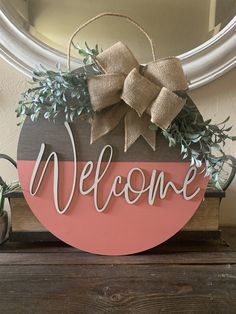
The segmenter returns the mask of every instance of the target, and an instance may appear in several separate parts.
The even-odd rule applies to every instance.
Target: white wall
[[[16,126],[17,122],[14,111],[21,92],[25,90],[27,86],[27,78],[1,59],[0,60],[0,152],[8,154],[14,158],[16,158],[17,145],[20,128]],[[232,133],[236,134],[236,69],[233,70],[217,80],[197,90],[192,91],[190,93],[204,117],[205,118],[212,117],[216,122],[222,121],[227,115],[231,115],[231,122],[234,126]],[[221,223],[224,225],[236,225],[236,212],[235,208],[236,200],[236,179],[227,192],[227,197],[222,201]],[[0,160],[0,174],[9,181],[16,177],[16,173],[14,169],[6,163]],[[236,156],[236,144],[229,143],[226,147],[226,152],[235,156]]]
[[[232,134],[236,135],[236,69],[233,69],[222,77],[207,85],[189,93],[197,105],[200,111],[203,115],[205,119],[212,118],[214,122],[221,122],[229,115],[231,116],[231,120],[229,121],[229,125],[233,125]],[[236,225],[236,178],[233,183],[227,191],[226,198],[222,201],[221,212],[221,225]],[[225,152],[236,157],[236,142],[229,142],[225,147]]]
[[[170,55],[178,55],[193,48],[206,41],[209,37],[209,24],[210,4],[210,0],[144,0],[88,0],[84,1],[78,0],[69,0],[71,1],[59,0],[55,1],[49,0],[29,0],[29,11],[30,23],[35,27],[30,30],[37,36],[47,42],[60,50],[64,51],[70,36],[78,26],[90,18],[102,12],[118,12],[130,16],[144,27],[155,43],[158,57]],[[88,25],[76,38],[82,46],[86,40],[92,48],[98,43],[101,48],[105,49],[119,40],[124,41],[134,53],[138,60],[145,63],[149,61],[151,57],[150,48],[147,41],[141,33],[132,25],[126,21],[119,18],[107,17]]]

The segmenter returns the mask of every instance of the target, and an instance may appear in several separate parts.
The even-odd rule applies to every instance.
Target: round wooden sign
[[[72,246],[93,253],[109,255],[120,255],[136,253],[152,248],[167,240],[179,231],[189,220],[194,214],[203,199],[208,180],[199,170],[182,160],[178,148],[169,148],[168,144],[161,134],[157,134],[156,151],[154,152],[141,136],[128,151],[124,153],[124,128],[122,124],[93,144],[90,144],[90,126],[86,121],[77,120],[70,124],[64,122],[59,117],[55,124],[42,119],[32,123],[28,118],[24,123],[19,140],[18,151],[18,168],[20,181],[25,198],[34,214],[42,224],[46,228],[58,238]]]

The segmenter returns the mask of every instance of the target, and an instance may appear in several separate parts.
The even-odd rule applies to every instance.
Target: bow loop
[[[143,75],[147,78],[152,82],[162,87],[164,86],[171,91],[180,91],[187,90],[188,86],[187,83],[180,60],[175,57],[170,57],[168,58],[164,58],[150,63],[145,66],[143,70]]]
[[[163,130],[167,129],[173,120],[178,114],[180,112],[184,105],[184,100],[180,97],[166,88],[164,87],[163,87],[160,92],[158,96],[153,102],[149,108],[151,117],[151,122],[159,126]]]
[[[121,42],[117,42],[117,43],[102,52],[98,55],[96,57],[95,61],[100,68],[105,72],[103,73],[121,73],[125,75],[127,75],[134,67],[138,68],[139,64],[133,54],[128,47]]]

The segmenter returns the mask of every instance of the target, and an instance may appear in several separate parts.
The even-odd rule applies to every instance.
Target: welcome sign
[[[24,122],[18,146],[18,170],[24,196],[33,212],[40,222],[59,239],[77,248],[93,253],[109,255],[121,255],[139,252],[154,247],[170,238],[182,228],[194,214],[203,199],[208,181],[200,169],[190,165],[189,161],[183,161],[177,148],[169,148],[168,144],[158,132],[156,138],[156,151],[154,152],[141,136],[128,151],[124,152],[124,139],[123,134],[124,126],[121,124],[90,146],[90,125],[86,121],[76,120],[72,123],[65,122],[59,117],[55,124],[42,119],[32,123],[29,118]]]
[[[26,200],[37,218],[47,229],[60,239],[73,246],[86,251],[99,254],[118,255],[135,253],[154,247],[170,238],[182,228],[194,214],[203,199],[209,177],[216,188],[221,188],[223,167],[229,158],[223,151],[221,145],[227,140],[235,141],[236,137],[228,134],[231,128],[226,126],[229,117],[219,124],[212,124],[210,119],[204,120],[192,100],[187,94],[188,84],[180,60],[176,57],[170,57],[157,59],[153,42],[142,26],[128,16],[118,13],[104,12],[90,19],[76,29],[69,40],[67,52],[67,70],[63,71],[58,64],[55,70],[44,68],[33,72],[32,82],[34,86],[23,93],[16,110],[18,117],[22,117],[24,122],[18,146],[18,166],[20,181]],[[129,22],[144,34],[150,45],[153,60],[144,65],[140,64],[128,46],[120,41],[101,52],[98,45],[91,49],[86,42],[84,49],[73,42],[77,34],[88,25],[105,16],[120,17]],[[72,42],[82,57],[84,66],[72,71],[70,66]]]
[[[118,13],[104,12],[90,19],[76,29],[69,39],[67,53],[67,70],[62,70],[58,64],[55,71],[44,67],[33,72],[32,82],[33,86],[23,93],[16,110],[18,117],[22,117],[24,122],[18,146],[18,166],[20,181],[26,200],[37,218],[47,229],[60,239],[73,246],[86,251],[99,254],[118,255],[135,253],[154,247],[170,238],[182,228],[194,214],[203,199],[209,178],[214,186],[219,190],[224,181],[223,177],[226,173],[223,168],[230,158],[221,150],[227,140],[235,141],[236,137],[229,134],[231,127],[226,126],[229,117],[219,124],[212,124],[211,119],[204,120],[196,106],[187,94],[188,82],[183,70],[181,62],[177,57],[157,58],[153,41],[141,25],[128,16]],[[91,49],[86,42],[84,48],[74,42],[76,35],[89,24],[105,16],[119,17],[129,22],[143,33],[150,45],[152,60],[144,65],[140,63],[127,45],[119,41],[103,51],[97,45]],[[83,59],[84,66],[74,70],[70,69],[72,43]]]

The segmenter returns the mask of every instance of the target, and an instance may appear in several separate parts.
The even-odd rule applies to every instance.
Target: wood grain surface
[[[172,246],[167,243],[160,247],[159,253],[149,253],[118,257],[110,257],[98,256],[80,252],[66,246],[51,244],[37,244],[31,245],[12,243],[6,243],[0,251],[0,313],[8,314],[15,313],[20,314],[31,313],[38,314],[45,313],[54,314],[81,313],[85,314],[120,313],[146,313],[150,314],[163,313],[227,313],[235,313],[236,305],[236,233],[234,229],[224,231],[224,238],[231,243],[223,241],[213,241],[203,244],[189,242],[189,246],[179,242]]]
[[[122,122],[112,131],[92,144],[90,144],[90,124],[87,122],[77,118],[73,123],[70,124],[76,145],[77,156],[79,161],[89,161],[87,160],[97,161],[97,160],[102,149],[105,145],[112,145],[114,153],[113,161],[143,161],[156,162],[160,161],[165,162],[183,162],[180,153],[179,147],[169,148],[168,141],[164,139],[163,135],[158,130],[156,141],[156,151],[154,152],[144,139],[141,136],[133,146],[125,153],[124,150],[124,123]],[[17,157],[18,160],[35,160],[38,155],[41,143],[47,144],[47,150],[44,158],[46,158],[50,152],[54,151],[58,153],[60,160],[64,160],[69,161],[73,160],[72,146],[66,129],[65,129],[62,117],[59,117],[55,123],[49,122],[42,118],[33,123],[29,118],[25,120],[19,139]]]
[[[219,230],[219,218],[220,198],[205,198],[201,204],[199,208],[189,222],[184,226],[183,230],[194,231],[200,231]],[[10,198],[11,211],[12,219],[12,232],[21,231],[46,231],[46,230],[37,219],[34,215],[26,202],[24,198]]]
[[[1,281],[0,285],[1,289],[0,296],[1,301],[0,308],[3,313],[81,313],[156,313],[235,313],[236,303],[236,290],[235,286],[236,280],[236,266],[232,264],[230,268],[226,265],[203,265],[164,265],[115,265],[74,265],[46,266],[42,265],[30,266],[25,267],[19,266],[1,266],[0,271]]]

